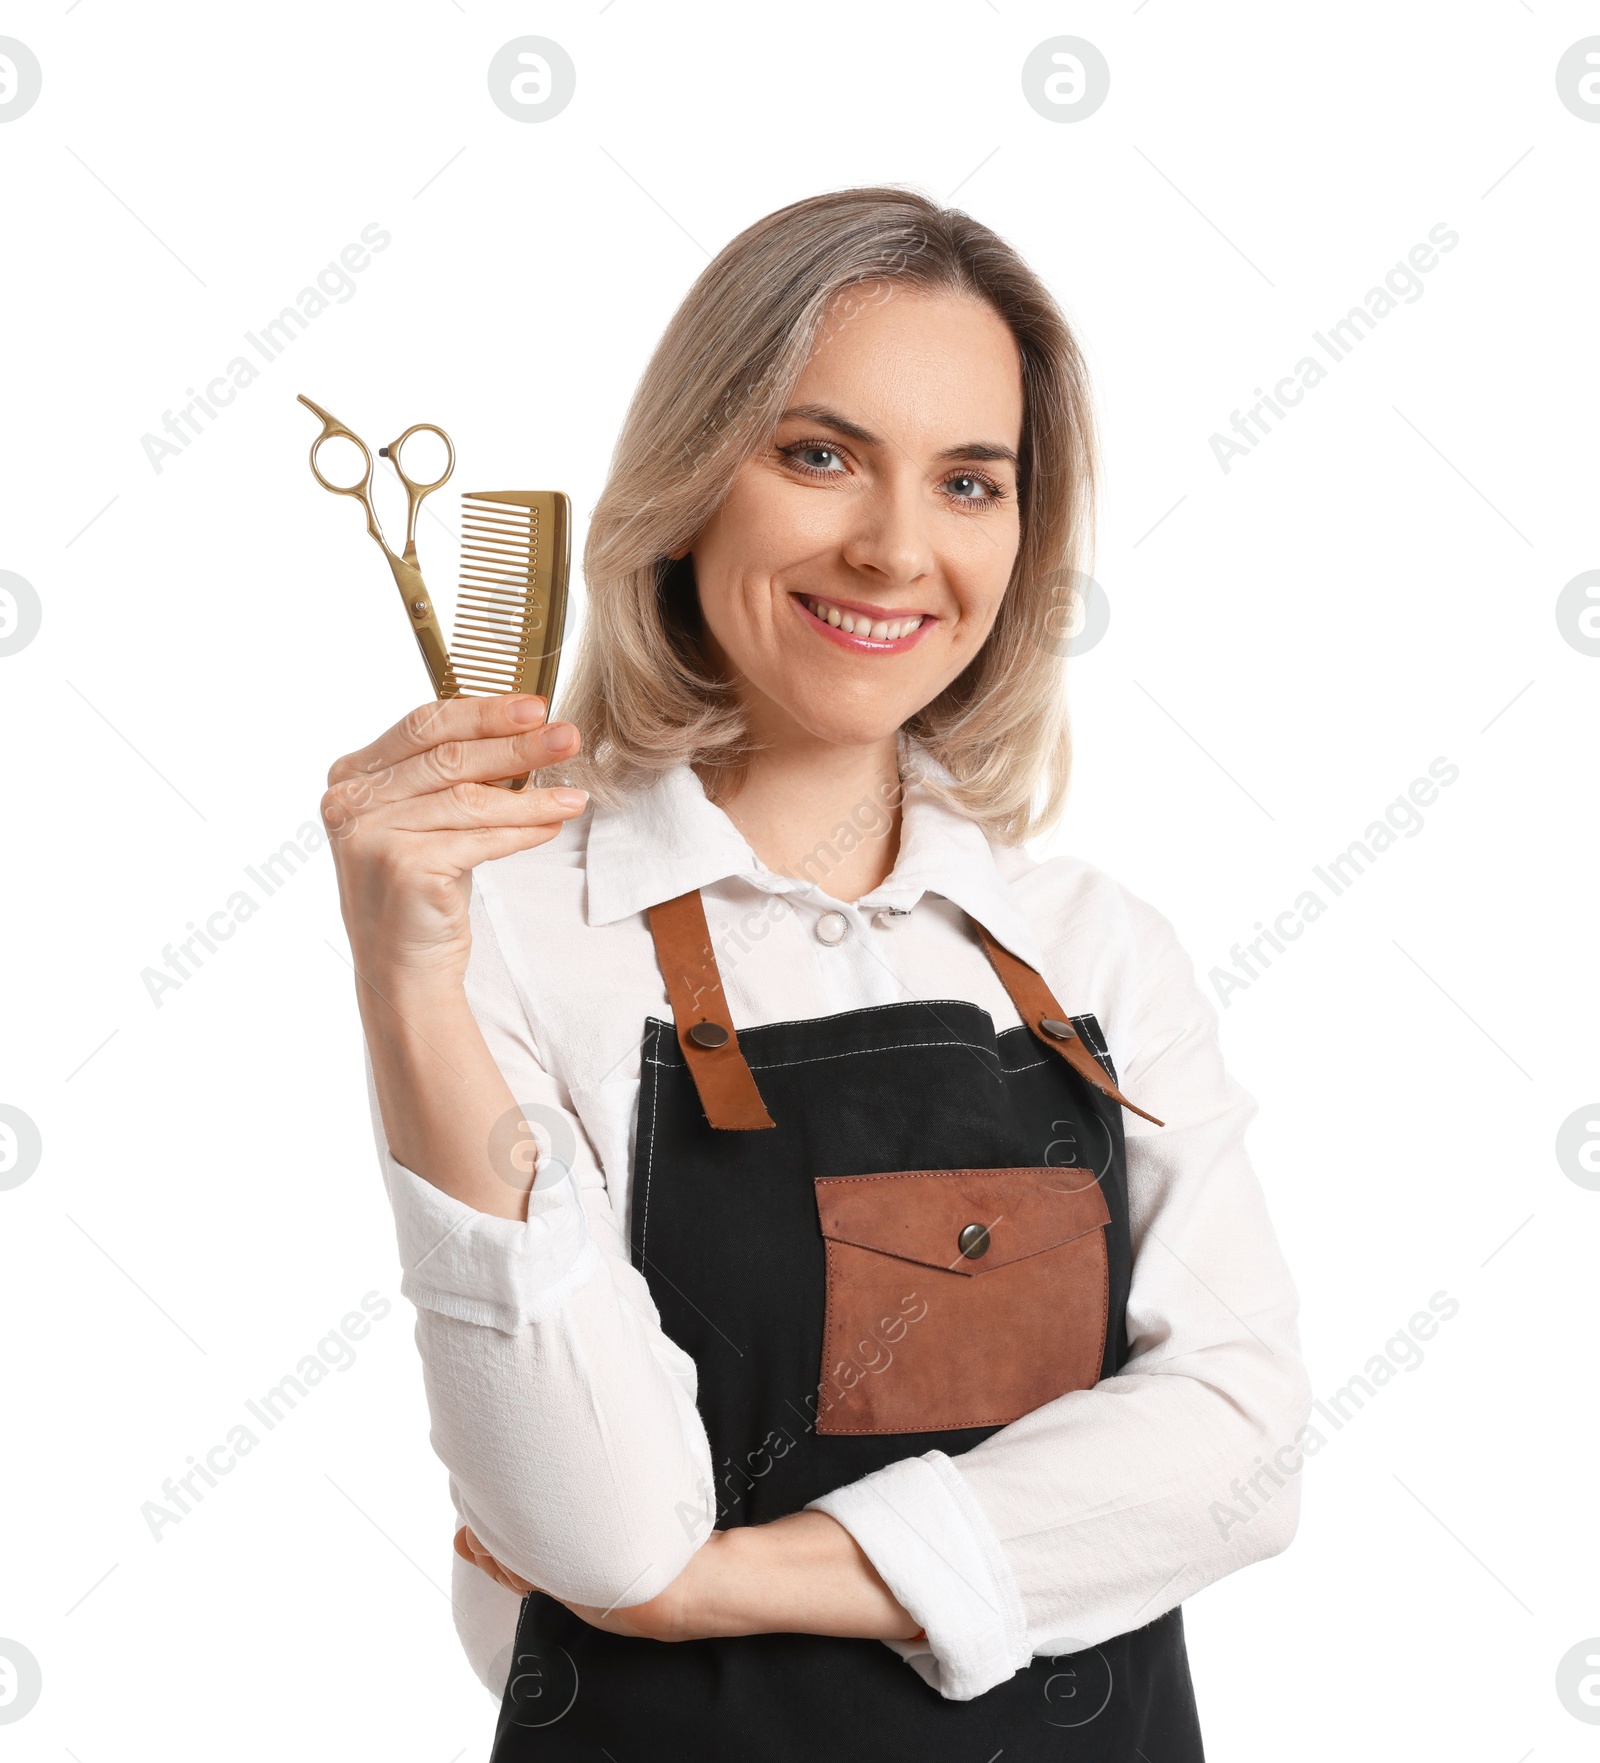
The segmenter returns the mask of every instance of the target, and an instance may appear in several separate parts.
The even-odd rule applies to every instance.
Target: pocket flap
[[[823,1177],[814,1179],[822,1234],[827,1239],[967,1275],[983,1273],[1041,1253],[1109,1223],[1108,1203],[1091,1169],[1041,1166],[943,1171],[911,1171],[862,1176]],[[963,1232],[967,1243],[983,1251],[973,1256],[963,1251]],[[974,1241],[973,1225],[988,1235]]]

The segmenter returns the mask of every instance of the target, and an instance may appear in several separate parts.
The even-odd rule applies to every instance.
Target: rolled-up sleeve
[[[423,1366],[434,1450],[448,1469],[458,1514],[503,1565],[559,1597],[601,1607],[645,1601],[676,1577],[714,1522],[710,1450],[696,1404],[695,1362],[665,1336],[645,1281],[631,1264],[594,1150],[560,1086],[545,1069],[487,913],[475,892],[466,994],[491,1053],[542,1147],[525,1222],[489,1216],[450,1197],[390,1155],[368,1063],[369,1100],[385,1184],[394,1212],[404,1295],[417,1307],[416,1340]]]
[[[1256,1103],[1223,1069],[1216,1015],[1168,921],[1142,901],[1122,896],[1132,958],[1104,1017],[1125,1094],[1165,1122],[1160,1129],[1125,1113],[1133,1269],[1126,1311],[1130,1356],[1117,1375],[1048,1403],[955,1458],[935,1452],[894,1464],[816,1502],[850,1530],[898,1598],[928,1633],[924,1643],[892,1643],[944,1696],[966,1700],[1010,1676],[1036,1654],[1066,1654],[1145,1625],[1227,1573],[1283,1550],[1298,1526],[1300,1448],[1312,1398],[1298,1343],[1298,1298],[1243,1143]]]

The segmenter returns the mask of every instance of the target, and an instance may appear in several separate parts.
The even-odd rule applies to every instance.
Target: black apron
[[[697,892],[652,910],[651,924],[677,1022],[645,1021],[631,1209],[631,1256],[647,1280],[666,1334],[694,1358],[717,1486],[718,1528],[771,1521],[875,1470],[934,1448],[957,1457],[998,1429],[989,1425],[939,1431],[843,1434],[818,1430],[827,1276],[816,1177],[943,1171],[1092,1172],[1106,1201],[1103,1377],[1116,1373],[1128,1356],[1124,1311],[1131,1275],[1122,1098],[1095,1018],[1064,1018],[1040,976],[976,928],[1026,1025],[997,1034],[986,1010],[963,1001],[912,1001],[733,1031]],[[521,1607],[491,1763],[565,1759],[718,1763],[937,1763],[1071,1759],[1079,1763],[1204,1763],[1180,1609],[1095,1646],[1033,1661],[1008,1680],[965,1702],[946,1700],[880,1641],[785,1634],[667,1643],[621,1637],[594,1628],[537,1591]]]

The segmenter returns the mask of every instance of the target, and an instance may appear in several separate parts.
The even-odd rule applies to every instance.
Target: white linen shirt
[[[1020,847],[1000,845],[918,783],[913,762],[893,874],[853,904],[766,868],[684,765],[615,808],[593,806],[543,846],[477,868],[466,991],[489,1048],[541,1145],[526,1222],[477,1213],[389,1156],[368,1065],[369,1099],[425,1376],[433,1446],[447,1467],[456,1514],[508,1568],[558,1597],[601,1608],[648,1600],[677,1576],[715,1521],[714,1465],[696,1401],[696,1364],[661,1331],[656,1307],[626,1248],[643,1022],[672,1017],[644,909],[700,887],[735,1029],[918,998],[979,1004],[1002,1032],[1020,1021],[965,915],[1042,973],[1064,1010],[1097,1015],[1126,1094],[1165,1126],[1124,1113],[1133,1267],[1126,1314],[1131,1356],[1118,1374],[1050,1402],[954,1458],[935,1450],[894,1463],[814,1502],[849,1530],[928,1639],[887,1643],[945,1697],[970,1700],[1038,1655],[1064,1655],[1151,1622],[1208,1583],[1286,1546],[1299,1518],[1296,1435],[1309,1417],[1310,1389],[1298,1350],[1296,1297],[1242,1141],[1256,1104],[1223,1070],[1215,1014],[1167,920],[1104,873],[1069,855],[1037,863]],[[497,1697],[505,1684],[520,1599],[452,1553],[456,1625],[474,1670]]]

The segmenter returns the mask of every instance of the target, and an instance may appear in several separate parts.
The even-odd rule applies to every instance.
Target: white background
[[[729,4],[492,5],[488,0],[174,8],[21,2],[0,23],[40,59],[43,96],[0,134],[2,568],[26,577],[44,606],[38,639],[1,663],[7,845],[2,1100],[38,1123],[43,1163],[0,1199],[5,1491],[0,1630],[38,1657],[44,1694],[3,1741],[19,1759],[369,1757],[437,1763],[485,1756],[496,1709],[458,1651],[447,1598],[450,1522],[367,1120],[351,977],[325,848],[158,1009],[140,976],[314,815],[328,764],[427,695],[424,676],[358,512],[312,484],[304,390],[376,444],[423,418],[452,431],[461,462],[420,533],[424,570],[447,601],[459,489],[561,486],[584,524],[630,392],[666,320],[710,254],[761,214],[820,189],[892,180],[956,201],[1011,240],[1057,292],[1092,359],[1107,468],[1098,562],[1111,628],[1071,669],[1079,756],[1068,819],[1051,840],[1109,869],[1171,917],[1205,977],[1442,756],[1460,777],[1281,957],[1221,1007],[1229,1064],[1262,1104],[1251,1147],[1303,1299],[1303,1342],[1319,1398],[1347,1383],[1440,1290],[1460,1312],[1311,1462],[1295,1544],[1185,1606],[1208,1754],[1227,1763],[1273,1758],[1589,1759],[1600,1736],[1557,1700],[1557,1661],[1600,1628],[1594,1505],[1597,1194],[1562,1173],[1556,1130],[1596,1097],[1594,754],[1599,663],[1562,639],[1556,595],[1600,559],[1594,519],[1597,127],[1558,102],[1555,64],[1600,12],[1565,0],[1349,0],[1339,7],[939,0],[810,9]],[[1282,425],[1224,473],[1208,443],[1440,222],[1461,242]],[[394,1303],[357,1352],[158,1542],[140,1511],[373,1290]],[[393,244],[177,458],[154,470],[140,444],[373,221]],[[500,45],[528,32],[556,39],[578,68],[571,106],[531,127],[491,104],[484,74]],[[1027,52],[1062,32],[1090,39],[1112,69],[1105,106],[1066,127],[1034,112],[1019,83]]]

